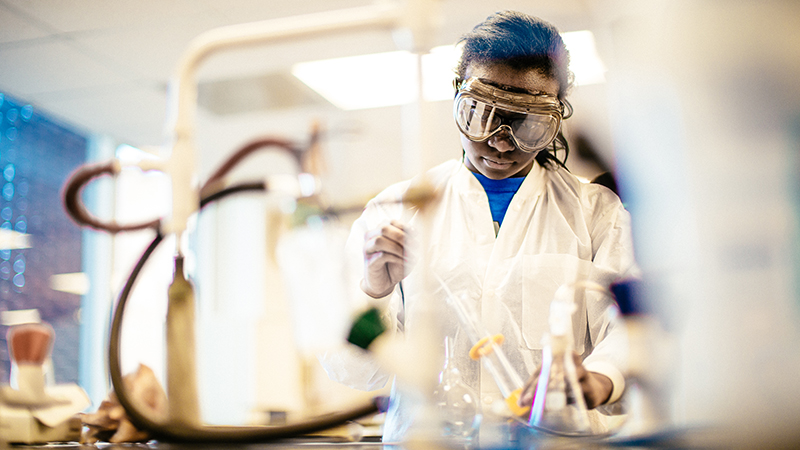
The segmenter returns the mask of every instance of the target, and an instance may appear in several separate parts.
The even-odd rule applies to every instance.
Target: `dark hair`
[[[468,66],[475,64],[480,65],[503,64],[517,70],[537,70],[544,76],[555,79],[559,83],[558,99],[567,104],[566,97],[572,81],[572,75],[569,71],[569,53],[558,31],[553,25],[538,18],[514,11],[501,11],[490,16],[458,40],[464,45],[456,71],[459,78],[464,80]],[[551,167],[552,162],[564,167],[569,153],[569,145],[560,130],[550,149],[537,153],[536,161],[544,167]],[[559,149],[564,151],[563,161],[557,158],[556,153]]]

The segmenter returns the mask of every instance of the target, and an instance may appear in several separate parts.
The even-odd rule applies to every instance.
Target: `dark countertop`
[[[505,428],[494,436],[500,440],[482,439],[479,446],[459,445],[450,441],[428,441],[406,442],[401,445],[383,444],[373,436],[359,442],[335,442],[317,437],[307,437],[260,443],[179,443],[152,441],[145,443],[112,444],[108,443],[87,444],[71,443],[57,443],[45,445],[0,445],[0,449],[14,450],[19,449],[42,450],[48,449],[69,450],[287,450],[488,450],[564,450],[661,449],[701,449],[708,450],[764,448],[800,448],[800,433],[786,436],[776,440],[766,434],[759,437],[741,440],[736,437],[741,435],[728,430],[705,428],[691,428],[662,430],[651,434],[632,437],[611,436],[601,437],[568,437],[547,435],[523,428],[511,429]]]
[[[399,448],[395,446],[385,446],[379,442],[345,442],[339,443],[318,441],[289,440],[276,442],[247,444],[233,443],[213,443],[209,444],[195,443],[172,443],[152,441],[145,443],[135,443],[113,444],[109,443],[81,444],[76,442],[54,443],[43,445],[9,445],[5,447],[0,442],[0,449],[18,450],[214,450],[218,449],[231,450],[325,450],[382,450],[386,448]]]
[[[542,437],[532,437],[472,447],[450,443],[419,442],[400,445],[384,444],[378,441],[372,440],[357,442],[333,442],[314,439],[294,439],[261,443],[176,443],[152,441],[145,443],[129,443],[121,444],[99,443],[95,444],[59,443],[43,445],[8,445],[9,450],[21,449],[30,450],[216,450],[391,450],[508,450],[537,450],[542,449],[551,450],[558,449],[581,450],[585,449],[606,450],[623,448],[632,450],[657,448],[662,449],[711,449],[717,446],[695,445],[674,435],[665,434],[661,436],[651,436],[638,439],[621,440],[590,438]],[[0,443],[0,450],[5,448]]]

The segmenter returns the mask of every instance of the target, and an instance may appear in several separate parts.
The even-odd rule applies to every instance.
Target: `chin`
[[[480,172],[485,176],[491,179],[497,180],[512,177],[517,174],[517,171],[508,170],[500,171],[496,169],[484,168],[484,170]]]

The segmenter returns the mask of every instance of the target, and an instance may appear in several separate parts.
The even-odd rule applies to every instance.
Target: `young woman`
[[[417,332],[419,302],[433,295],[444,298],[442,291],[422,292],[423,277],[435,273],[456,294],[464,297],[486,328],[505,335],[504,350],[517,371],[525,377],[535,373],[541,364],[543,336],[549,331],[548,317],[551,302],[558,287],[584,279],[606,285],[635,271],[628,214],[615,194],[603,186],[579,182],[564,166],[569,149],[559,127],[572,111],[565,98],[569,88],[568,53],[556,28],[544,21],[518,12],[500,12],[489,17],[462,38],[463,52],[457,71],[454,117],[461,134],[462,158],[441,164],[424,175],[434,186],[438,196],[429,213],[429,246],[424,249],[430,265],[422,271],[411,267],[408,241],[418,218],[397,202],[416,181],[410,180],[389,187],[369,203],[354,225],[349,244],[365,265],[360,289],[373,298],[388,298],[386,315],[407,335]],[[615,320],[616,308],[612,298],[589,292],[576,298],[573,329],[578,371],[589,408],[616,402],[623,391],[626,354],[624,332]],[[468,384],[479,392],[484,408],[501,398],[493,379],[466,355],[471,345],[454,314],[446,314],[439,321],[445,333],[455,339],[455,364]],[[379,388],[390,378],[375,366],[349,359],[322,358],[331,377],[352,386],[367,389]],[[384,430],[384,442],[400,440],[413,417],[399,392],[393,390]],[[519,402],[530,404],[536,379],[532,375]],[[563,152],[563,162],[555,153]]]

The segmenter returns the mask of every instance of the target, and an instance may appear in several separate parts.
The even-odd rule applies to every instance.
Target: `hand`
[[[594,372],[587,371],[580,361],[580,357],[575,353],[576,369],[577,375],[588,409],[592,409],[605,403],[610,398],[613,388],[613,384],[610,378],[604,375]]]
[[[403,224],[397,221],[392,221],[372,230],[367,232],[365,236],[364,253],[365,266],[364,271],[364,278],[362,282],[362,290],[373,298],[379,298],[388,295],[405,276],[406,252],[406,239],[407,235]]]
[[[594,372],[587,371],[583,365],[580,356],[573,352],[573,359],[575,363],[577,377],[588,409],[592,409],[605,403],[611,395],[613,387],[611,380],[607,376]],[[528,406],[532,405],[537,386],[541,368],[539,368],[532,374],[526,382],[520,395],[518,403],[521,406]]]

